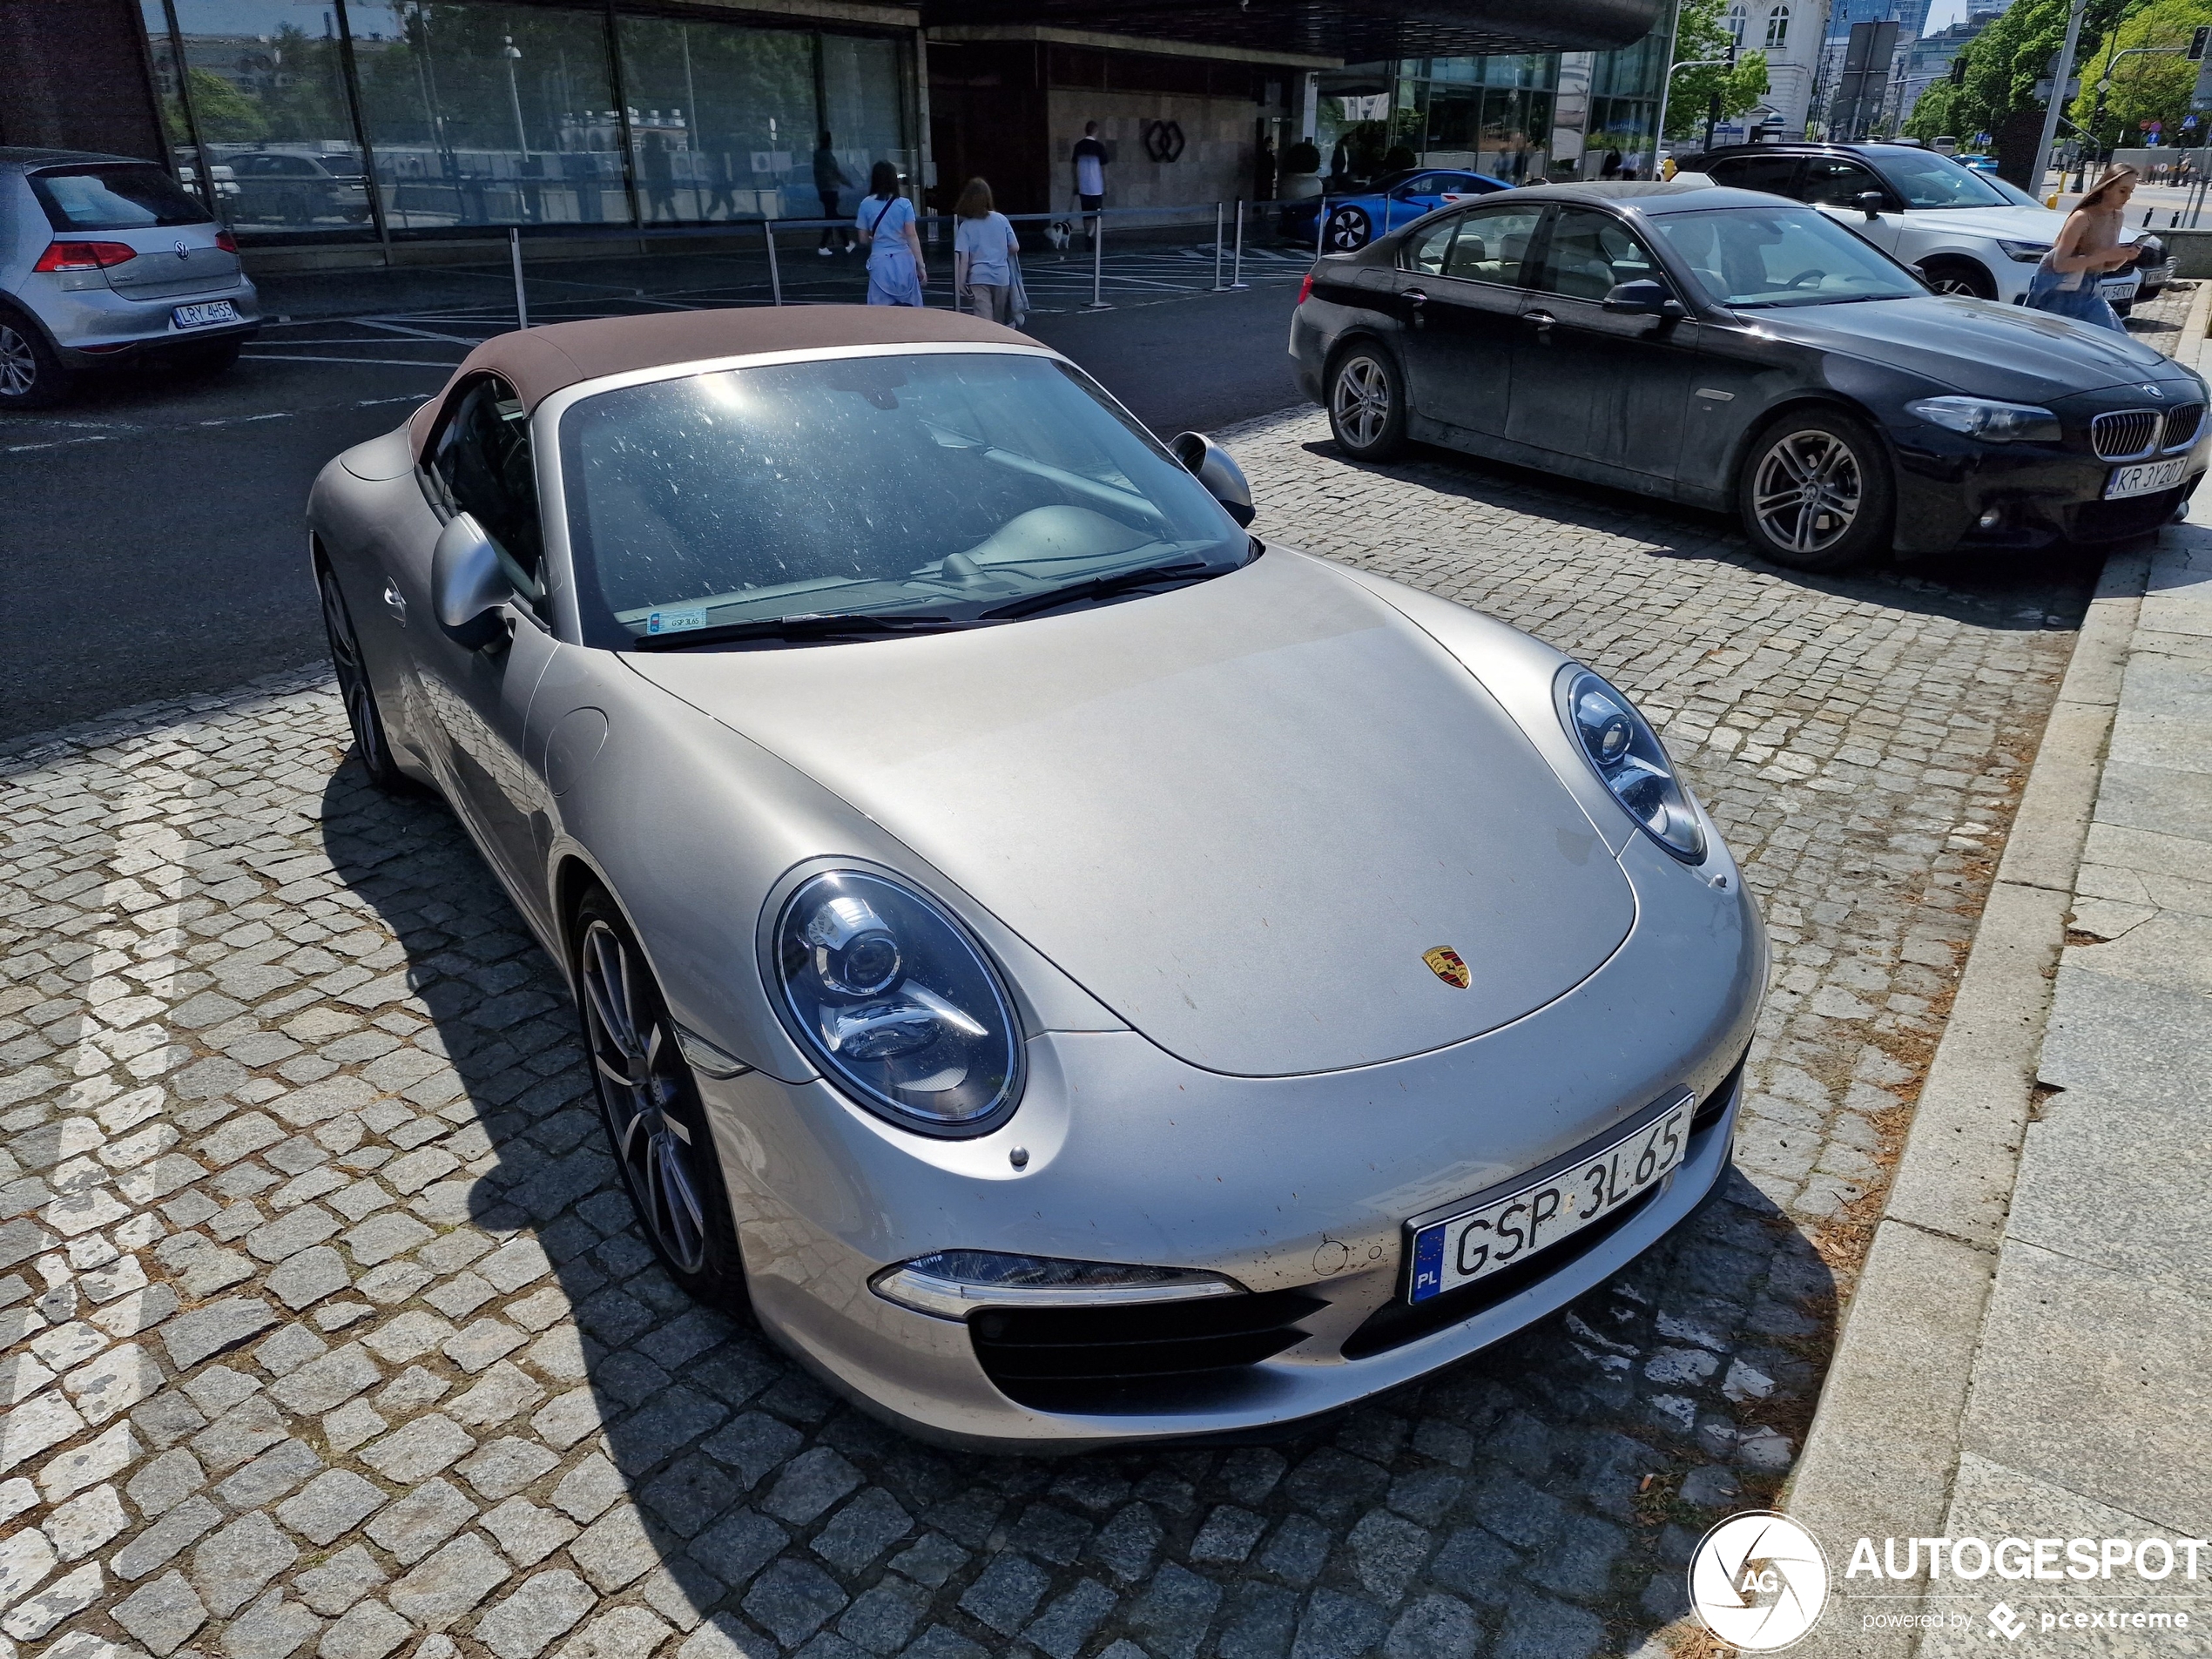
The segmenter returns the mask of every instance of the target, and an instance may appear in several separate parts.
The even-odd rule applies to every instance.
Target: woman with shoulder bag
[[[867,304],[922,307],[926,272],[913,203],[900,194],[897,170],[888,160],[877,160],[871,170],[870,193],[860,205],[855,219],[861,244],[868,249]]]
[[[2139,258],[2140,246],[2120,242],[2127,207],[2139,177],[2134,168],[2123,165],[2108,167],[2069,212],[2053,246],[2033,272],[2026,305],[2085,323],[2125,333],[2121,319],[2097,292],[2099,278],[2106,272],[2123,268]]]

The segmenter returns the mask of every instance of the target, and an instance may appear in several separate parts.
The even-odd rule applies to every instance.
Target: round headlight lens
[[[977,1135],[996,1126],[1019,1100],[1021,1043],[1009,999],[979,948],[941,907],[900,882],[860,872],[833,872],[807,880],[787,900],[776,927],[774,966],[789,1025],[828,1076],[863,1105],[908,1128],[939,1135]]]
[[[1643,829],[1676,857],[1693,863],[1703,860],[1705,843],[1698,816],[1656,733],[1627,698],[1594,672],[1577,667],[1564,676],[1563,717],[1595,772]]]

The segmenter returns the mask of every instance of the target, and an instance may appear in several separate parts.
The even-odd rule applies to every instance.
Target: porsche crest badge
[[[1440,980],[1456,988],[1470,988],[1472,979],[1471,970],[1457,951],[1447,946],[1440,946],[1423,952],[1423,961]]]

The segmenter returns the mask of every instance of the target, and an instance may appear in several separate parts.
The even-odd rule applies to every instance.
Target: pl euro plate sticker
[[[707,614],[705,609],[653,610],[646,617],[646,633],[651,636],[704,628],[707,623]]]

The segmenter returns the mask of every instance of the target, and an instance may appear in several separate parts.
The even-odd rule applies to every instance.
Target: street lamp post
[[[523,57],[523,53],[514,44],[511,36],[504,37],[502,56],[504,59],[510,95],[510,105],[517,132],[518,146],[523,160],[529,160],[530,154],[524,122],[520,106],[516,65]]]

